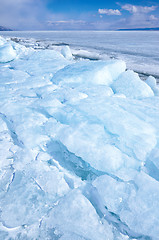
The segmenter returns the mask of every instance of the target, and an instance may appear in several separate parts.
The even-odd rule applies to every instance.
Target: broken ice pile
[[[0,239],[46,239],[75,240],[152,239],[157,240],[159,235],[159,106],[158,89],[154,77],[149,77],[146,82],[141,81],[137,73],[126,69],[125,63],[119,60],[99,61],[74,60],[68,47],[58,52],[51,50],[36,50],[22,46],[10,41],[0,38],[0,191]]]

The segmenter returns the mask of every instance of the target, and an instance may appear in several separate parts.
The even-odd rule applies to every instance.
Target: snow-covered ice
[[[136,73],[126,69],[126,63],[121,60],[103,60],[95,61],[73,58],[71,49],[66,46],[57,51],[53,49],[39,49],[27,48],[17,43],[0,38],[0,71],[0,239],[9,240],[27,239],[91,240],[159,239],[159,122],[159,106],[158,89],[155,78],[150,75],[144,83]]]

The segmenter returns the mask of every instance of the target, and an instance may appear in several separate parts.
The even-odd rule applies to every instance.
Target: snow
[[[70,55],[71,49],[67,47],[59,51],[52,49],[39,49],[27,48],[14,42],[0,38],[0,46],[11,46],[15,54],[11,61],[0,62],[0,200],[0,239],[40,239],[83,240],[89,239],[94,240],[111,239],[150,239],[157,240],[159,235],[159,161],[159,106],[158,89],[155,78],[151,76],[144,82],[140,79],[139,75],[131,70],[126,70],[126,63],[121,60],[103,60],[96,61],[75,59]],[[9,60],[10,48],[5,48],[5,55]]]

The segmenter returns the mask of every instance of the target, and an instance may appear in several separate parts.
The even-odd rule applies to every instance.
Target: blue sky
[[[126,0],[116,1],[110,0],[106,1],[100,0],[95,1],[87,0],[0,0],[0,25],[19,30],[113,30],[121,28],[134,28],[155,27],[159,27],[159,0],[150,1],[137,0],[133,0],[124,1]]]

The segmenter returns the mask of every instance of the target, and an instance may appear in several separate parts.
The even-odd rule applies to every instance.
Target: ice
[[[152,97],[154,94],[150,87],[142,81],[141,80],[138,75],[138,74],[130,70],[128,70],[119,76],[117,80],[114,83],[113,81],[112,87],[115,93],[123,94],[127,97],[138,99],[148,97]]]
[[[157,240],[159,235],[159,143],[159,105],[158,90],[155,79],[151,76],[145,82],[140,79],[139,75],[131,70],[126,70],[126,63],[121,60],[85,60],[68,57],[68,52],[63,50],[63,55],[54,49],[35,49],[23,46],[11,41],[0,38],[0,46],[6,44],[12,47],[16,53],[15,60],[0,64],[0,201],[0,239],[8,240],[33,239],[90,240],[107,239],[111,240],[146,239]],[[29,46],[34,45],[36,41],[29,39]],[[65,50],[72,51],[66,47]]]
[[[109,211],[115,213],[121,223],[127,224],[130,229],[139,234],[152,237],[152,239],[157,239],[156,237],[159,233],[159,229],[158,225],[154,225],[154,217],[155,219],[155,223],[159,222],[158,215],[158,197],[159,185],[156,181],[146,174],[142,172],[138,173],[136,171],[136,175],[133,182],[119,182],[115,179],[109,176],[102,176],[95,180],[93,184],[97,189],[101,197],[102,204],[103,204],[107,207]]]
[[[15,61],[13,67],[19,70],[22,70],[26,72],[32,76],[39,76],[44,78],[46,76],[49,78],[51,78],[54,73],[58,70],[69,64],[70,62],[63,57],[59,52],[52,50],[45,50],[44,52],[42,51],[33,51],[33,53],[28,56],[27,55],[27,60],[29,57],[29,60],[26,65],[26,60],[25,62],[26,57],[25,56],[23,58],[19,58],[16,62]],[[47,62],[46,60],[47,58]]]
[[[114,80],[123,72],[125,71],[126,67],[125,63],[122,61],[115,61],[111,60],[109,61],[95,61],[91,62],[89,61],[85,61],[77,62],[73,64],[67,66],[60,71],[57,72],[54,76],[52,80],[53,83],[58,84],[67,84],[70,86],[77,86],[77,84],[86,84],[105,85],[109,86],[112,82]]]
[[[56,228],[56,232],[60,235],[64,235],[63,239],[65,239],[65,234],[67,235],[70,234],[71,238],[78,239],[90,239],[94,240],[99,239],[113,239],[112,226],[106,223],[104,224],[101,223],[99,218],[95,210],[88,200],[81,194],[79,190],[75,190],[70,193],[70,194],[65,196],[59,203],[58,206],[53,209],[50,213],[48,217],[45,221],[45,224],[51,229]],[[98,231],[96,232],[91,230],[93,229],[98,229]],[[72,234],[69,233],[73,233],[73,236]]]
[[[0,62],[3,63],[13,61],[11,60],[15,59],[16,55],[16,52],[10,44],[6,43],[0,46]]]
[[[10,135],[10,133],[5,122],[4,122],[1,117],[0,120],[0,159],[1,157],[0,167],[1,169],[8,166],[13,163],[13,155],[11,150],[14,148],[14,144]],[[9,148],[9,152],[8,150]]]
[[[61,49],[61,53],[66,59],[71,60],[72,60],[72,54],[70,49],[69,46],[65,46]]]
[[[159,96],[159,87],[157,85],[156,80],[153,76],[149,76],[146,80],[145,82],[150,86],[156,96]]]
[[[82,100],[81,104],[77,102],[69,111],[72,112],[70,118],[64,111],[59,114],[56,114],[57,123],[50,121],[48,128],[51,133],[50,128],[57,129],[53,131],[53,136],[60,140],[70,151],[81,157],[91,164],[91,165],[99,170],[103,169],[103,170],[112,172],[119,167],[123,167],[125,164],[134,167],[139,166],[142,162],[146,160],[146,156],[152,151],[156,144],[156,139],[155,130],[151,124],[147,123],[136,116],[135,110],[129,111],[132,106],[132,102],[136,107],[136,102],[134,102],[125,98],[115,98],[105,97],[105,100],[96,95],[94,99],[90,97]],[[128,110],[122,109],[127,106]],[[87,143],[87,148],[84,147]]]
[[[4,40],[6,39],[0,36],[0,46],[2,46],[8,41]]]
[[[113,59],[121,59],[127,63],[127,69],[131,69],[139,73],[143,74],[143,78],[146,79],[148,75],[156,75],[158,82],[159,80],[159,68],[157,67],[159,64],[159,58],[158,60],[159,50],[158,46],[159,44],[159,31],[26,31],[13,31],[7,32],[3,31],[0,35],[8,36],[17,42],[26,46],[34,47],[36,49],[47,49],[45,48],[53,49],[61,51],[61,48],[66,45],[70,46],[72,54],[78,58],[83,58],[95,60],[102,59],[102,60]]]
[[[72,51],[74,56],[78,58],[88,59],[93,60],[99,60],[101,59],[101,55],[99,53],[95,52],[90,52],[92,51],[78,49],[77,51],[77,49],[73,49],[73,51]]]
[[[65,124],[62,128],[58,129],[58,124],[54,125],[55,124],[51,123],[52,127],[57,129],[54,132],[54,136],[62,142],[67,147],[69,151],[74,153],[78,156],[79,156],[86,161],[91,164],[91,166],[100,171],[113,172],[120,168],[124,163],[124,157],[120,150],[114,146],[111,145],[107,143],[104,139],[109,138],[108,134],[105,133],[103,127],[97,124],[90,124],[90,125],[83,122],[82,124],[76,125],[76,129],[72,127],[68,128]],[[84,147],[87,146],[86,148]]]

